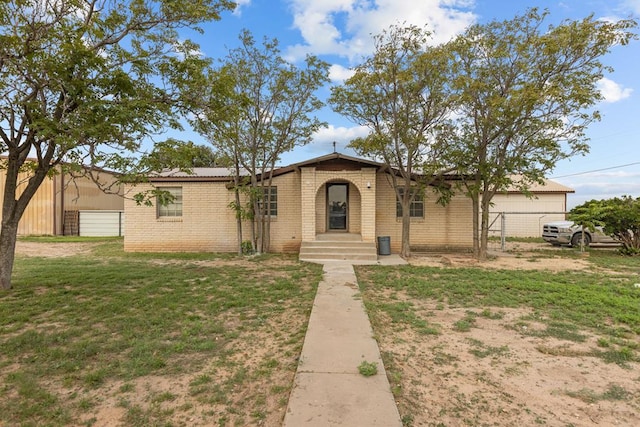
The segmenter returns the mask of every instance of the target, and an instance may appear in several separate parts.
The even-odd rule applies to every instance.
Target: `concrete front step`
[[[360,261],[364,260],[377,261],[377,251],[375,243],[371,242],[353,241],[339,241],[317,240],[315,241],[303,241],[301,245],[299,257],[300,260],[356,260]]]

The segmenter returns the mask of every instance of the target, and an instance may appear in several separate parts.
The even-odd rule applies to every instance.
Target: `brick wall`
[[[125,205],[125,251],[148,251],[221,252],[237,252],[237,234],[235,214],[228,206],[234,199],[234,193],[226,188],[225,183],[219,182],[181,182],[161,185],[182,187],[183,208],[182,217],[157,217],[156,206],[138,206],[131,198],[133,194],[150,189],[151,186],[128,187]],[[273,184],[278,190],[278,216],[272,219],[271,228],[271,250],[275,252],[298,252],[301,239],[300,202],[299,190],[300,184],[299,174],[292,173],[274,178]],[[250,223],[243,223],[243,240],[250,240]]]
[[[446,249],[471,249],[473,244],[472,226],[472,205],[470,199],[462,194],[456,194],[448,205],[444,207],[436,203],[437,195],[428,188],[425,193],[424,208],[425,213],[424,218],[411,218],[410,243],[412,248],[429,250]],[[377,236],[389,236],[391,241],[391,252],[399,252],[401,247],[402,219],[396,217],[396,196],[390,181],[386,175],[379,173],[377,177],[376,220],[376,228]]]
[[[317,171],[312,167],[303,167],[300,172],[289,173],[274,178],[273,185],[277,186],[278,196],[278,215],[271,222],[271,252],[297,252],[303,239],[315,240],[315,235],[326,231],[326,183],[332,181],[349,182],[349,231],[361,234],[364,241],[374,241],[377,236],[390,236],[392,252],[399,252],[401,240],[401,220],[396,217],[395,194],[385,173],[377,173],[372,167],[354,171]],[[181,186],[183,190],[183,215],[176,218],[157,218],[156,206],[138,206],[131,199],[132,194],[151,188],[142,186],[127,189],[128,196],[125,202],[125,251],[190,251],[233,252],[237,250],[236,224],[234,214],[228,206],[234,199],[233,193],[222,182],[181,182],[165,186]],[[411,229],[411,243],[413,247],[429,249],[454,248],[470,248],[472,244],[472,216],[470,200],[462,195],[455,196],[449,205],[443,207],[435,203],[437,196],[428,192],[425,197],[425,218],[413,219]],[[250,235],[249,223],[245,223],[243,228],[244,240],[248,240]]]
[[[363,168],[359,170],[343,170],[339,171],[317,170],[313,167],[302,167],[301,172],[301,186],[302,190],[301,199],[301,208],[303,236],[303,240],[314,240],[317,234],[326,232],[326,184],[332,182],[344,182],[349,183],[349,233],[361,233],[363,241],[373,241],[375,237],[375,187],[375,168]]]

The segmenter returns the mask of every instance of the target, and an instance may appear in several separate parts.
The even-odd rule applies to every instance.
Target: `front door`
[[[327,184],[327,209],[328,231],[347,231],[348,225],[348,184],[341,183],[339,184]]]

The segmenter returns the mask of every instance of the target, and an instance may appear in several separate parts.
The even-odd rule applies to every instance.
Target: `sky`
[[[247,28],[258,42],[265,37],[278,40],[282,54],[290,62],[301,65],[305,55],[312,54],[329,63],[331,83],[317,93],[324,101],[330,93],[330,86],[339,84],[350,76],[350,69],[372,53],[372,36],[394,24],[404,23],[427,27],[431,31],[434,44],[446,42],[472,24],[511,19],[532,7],[550,10],[549,23],[557,24],[564,20],[578,20],[593,14],[595,18],[613,20],[640,17],[640,0],[565,0],[561,1],[481,0],[235,0],[238,5],[235,11],[224,14],[221,20],[204,26],[204,35],[186,34],[200,45],[202,54],[215,60],[224,57],[228,50],[239,46],[238,35]],[[590,125],[588,132],[590,150],[588,154],[560,161],[547,177],[576,190],[568,198],[568,209],[590,199],[603,199],[625,195],[640,197],[640,41],[634,41],[630,45],[614,47],[611,53],[603,58],[603,63],[615,69],[599,83],[604,100],[595,107],[602,113],[602,121]],[[318,118],[328,123],[328,127],[316,133],[312,143],[281,156],[283,166],[333,152],[333,140],[337,143],[337,152],[354,155],[346,146],[352,138],[366,135],[368,131],[334,112],[328,106],[317,112]],[[205,144],[203,138],[187,129],[179,138]]]

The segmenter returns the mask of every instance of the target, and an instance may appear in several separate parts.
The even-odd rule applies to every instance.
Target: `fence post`
[[[506,223],[506,217],[505,212],[501,212],[501,251],[505,252],[506,246],[506,229],[505,231]]]

